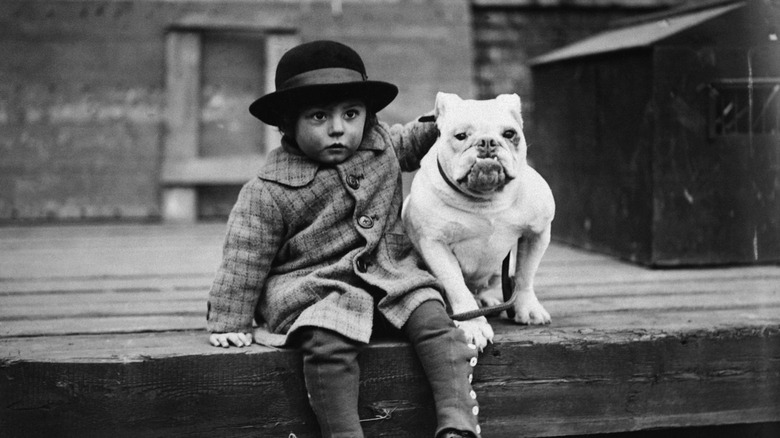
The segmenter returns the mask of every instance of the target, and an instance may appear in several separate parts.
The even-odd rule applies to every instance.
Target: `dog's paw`
[[[502,304],[503,302],[501,299],[488,293],[482,293],[477,296],[477,301],[480,307],[490,307]]]
[[[551,323],[551,316],[541,304],[533,293],[532,294],[518,297],[515,303],[515,311],[514,322],[527,325],[541,325]]]
[[[485,317],[479,317],[474,319],[463,321],[455,321],[456,326],[460,328],[465,334],[468,343],[474,344],[481,352],[487,345],[489,341],[491,344],[494,334],[492,328]]]

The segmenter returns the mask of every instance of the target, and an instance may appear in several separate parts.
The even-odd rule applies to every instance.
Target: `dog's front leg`
[[[466,285],[460,266],[455,256],[445,243],[429,239],[421,239],[419,243],[419,249],[422,256],[431,271],[441,283],[445,291],[446,297],[454,314],[475,310],[479,307],[473,295]],[[465,333],[468,343],[473,343],[481,352],[488,342],[492,342],[494,334],[492,328],[484,316],[465,321],[454,321],[455,325]]]
[[[519,239],[516,264],[514,294],[516,298],[514,305],[515,312],[514,321],[521,324],[548,324],[552,321],[550,315],[538,300],[534,290],[534,279],[542,258],[550,242],[551,234],[551,228],[549,224],[541,233],[525,235]]]

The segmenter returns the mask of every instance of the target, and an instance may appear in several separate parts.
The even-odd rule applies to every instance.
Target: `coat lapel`
[[[283,141],[282,146],[271,151],[268,156],[265,164],[257,174],[260,179],[276,182],[291,187],[302,187],[310,183],[314,178],[321,165],[305,156],[295,148]],[[367,134],[357,151],[365,150],[380,151],[387,149],[377,126]],[[348,161],[352,161],[356,156],[352,156]]]

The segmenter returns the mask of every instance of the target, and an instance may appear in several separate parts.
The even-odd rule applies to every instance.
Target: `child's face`
[[[353,155],[362,141],[367,109],[365,104],[358,100],[347,100],[330,104],[307,107],[300,113],[296,122],[295,139],[301,151],[311,159],[326,164],[338,164],[346,160]]]

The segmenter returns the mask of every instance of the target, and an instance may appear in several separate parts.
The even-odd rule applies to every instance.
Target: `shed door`
[[[735,172],[744,172],[743,176],[735,178],[735,182],[741,182],[741,187],[735,187],[738,203],[745,211],[746,231],[750,234],[752,224],[752,236],[748,236],[751,243],[752,257],[754,261],[780,260],[780,190],[780,75],[776,77],[761,77],[729,79],[714,82],[710,89],[710,113],[708,119],[709,137],[715,148],[738,150]]]
[[[772,47],[749,48],[689,49],[665,49],[658,52],[656,72],[659,76],[656,96],[659,115],[655,158],[656,200],[655,232],[658,258],[668,263],[754,263],[780,260],[780,49]]]

